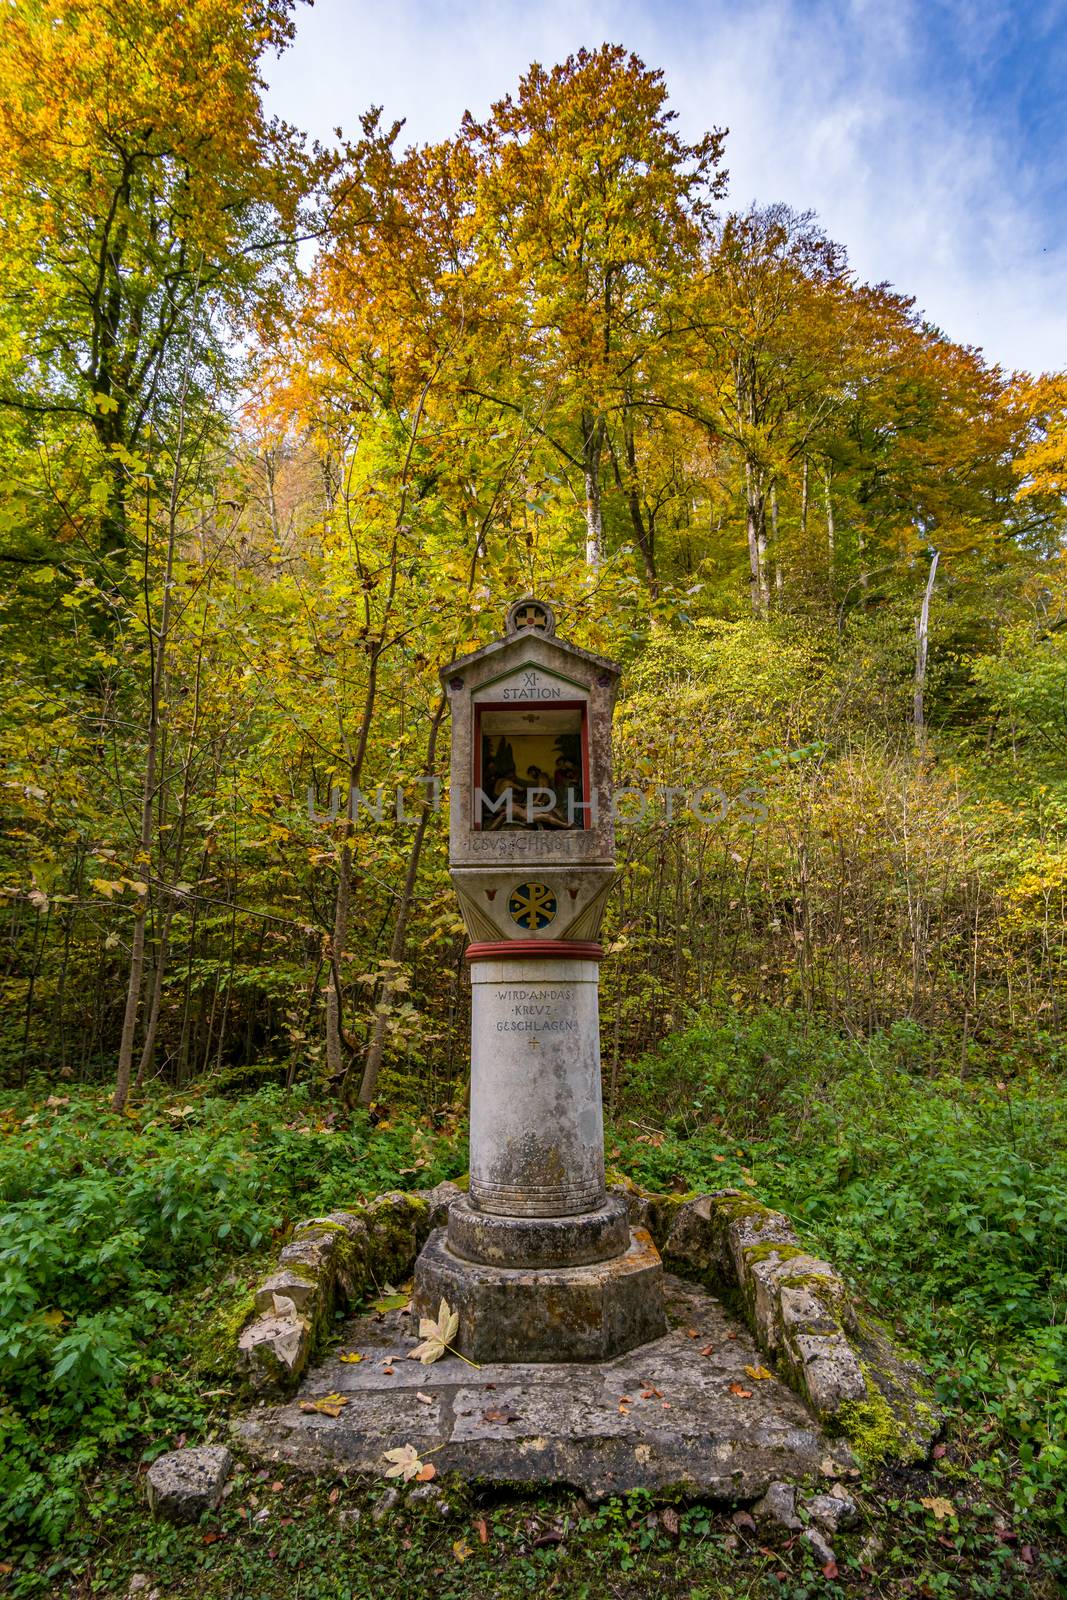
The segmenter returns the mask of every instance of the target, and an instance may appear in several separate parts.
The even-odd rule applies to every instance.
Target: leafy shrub
[[[363,1116],[339,1127],[303,1094],[269,1087],[238,1101],[212,1099],[152,1104],[136,1117],[114,1117],[98,1092],[76,1092],[35,1105],[27,1098],[10,1097],[0,1116],[0,1385],[7,1398],[0,1407],[0,1531],[9,1537],[16,1527],[54,1543],[75,1510],[80,1475],[109,1451],[128,1450],[202,1419],[204,1409],[188,1369],[188,1292],[263,1245],[299,1213],[329,1208],[387,1187],[432,1183],[464,1163],[447,1141],[411,1127],[374,1134]]]
[[[701,1018],[631,1070],[633,1101],[649,1126],[657,1102],[669,1112],[663,1135],[637,1132],[624,1115],[616,1126],[616,1158],[639,1180],[657,1187],[748,1186],[788,1213],[858,1287],[902,1323],[936,1377],[944,1400],[961,1408],[995,1452],[979,1471],[1002,1476],[1017,1463],[1016,1496],[1021,1508],[1039,1507],[1067,1528],[1067,1490],[1063,1483],[1067,1427],[1067,1094],[1054,1074],[1020,1070],[1009,1079],[949,1072],[946,1042],[907,1021],[866,1039],[850,1039],[790,1013],[767,1011],[755,1017]]]

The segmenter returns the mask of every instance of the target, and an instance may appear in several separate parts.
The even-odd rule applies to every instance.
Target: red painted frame
[[[474,716],[472,804],[471,827],[476,831],[482,831],[481,821],[474,818],[473,798],[476,791],[481,788],[482,744],[481,720],[483,711],[517,711],[523,702],[507,701],[478,702],[474,708]],[[539,708],[544,710],[561,711],[577,709],[581,711],[580,736],[584,803],[588,806],[591,796],[589,761],[588,714],[588,700],[560,700]],[[581,831],[588,831],[590,827],[590,813],[587,808],[581,812]]]

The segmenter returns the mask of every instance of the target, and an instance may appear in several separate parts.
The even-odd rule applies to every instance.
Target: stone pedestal
[[[666,1333],[662,1299],[662,1263],[657,1249],[644,1229],[629,1230],[626,1251],[607,1260],[588,1265],[557,1268],[483,1265],[457,1258],[447,1242],[445,1228],[433,1232],[418,1260],[415,1281],[415,1307],[420,1316],[436,1316],[441,1298],[461,1317],[456,1349],[476,1362],[596,1362],[609,1360]]]
[[[565,956],[518,945],[472,960],[472,1061],[469,1195],[452,1203],[447,1228],[434,1233],[419,1258],[415,1276],[415,1307],[420,1316],[435,1316],[442,1298],[461,1317],[456,1346],[473,1361],[604,1361],[664,1333],[660,1257],[647,1233],[631,1229],[624,1200],[605,1191],[598,1011],[598,962],[589,954]]]

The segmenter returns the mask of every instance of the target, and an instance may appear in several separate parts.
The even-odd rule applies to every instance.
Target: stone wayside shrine
[[[614,662],[556,638],[554,612],[545,602],[528,597],[509,608],[505,637],[455,662],[442,674],[452,711],[450,870],[468,933],[472,1002],[469,1192],[450,1206],[447,1226],[432,1233],[415,1266],[415,1310],[433,1317],[442,1298],[460,1315],[457,1348],[476,1361],[602,1361],[664,1333],[661,1259],[647,1231],[631,1226],[625,1199],[605,1186],[598,1000],[599,928],[615,874],[611,782],[611,723],[620,670]]]
[[[395,1478],[398,1451],[414,1472],[430,1454],[436,1478],[496,1486],[570,1484],[592,1501],[631,1490],[750,1506],[753,1520],[808,1540],[822,1564],[835,1556],[829,1541],[858,1516],[851,1492],[863,1472],[880,1460],[904,1466],[924,1461],[942,1421],[922,1373],[829,1263],[811,1252],[788,1220],[746,1192],[649,1195],[631,1184],[605,1189],[598,1013],[601,916],[614,878],[610,729],[620,670],[614,663],[557,638],[551,607],[528,598],[510,608],[505,637],[454,663],[443,675],[453,715],[450,863],[467,930],[472,1003],[469,1193],[449,1182],[427,1192],[396,1191],[297,1224],[230,1337],[236,1369],[255,1403],[232,1421],[233,1456],[313,1473]],[[171,1451],[151,1465],[147,1488],[157,1514],[184,1518],[216,1505],[233,1462],[228,1446]],[[383,1294],[413,1275],[413,1300],[393,1308]],[[444,1300],[446,1337],[423,1344],[422,1318],[439,1321]],[[443,1492],[427,1479],[403,1492],[425,1497]],[[380,1504],[400,1503],[394,1486]]]

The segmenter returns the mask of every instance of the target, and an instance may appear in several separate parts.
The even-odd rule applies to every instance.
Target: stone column
[[[509,956],[476,960],[471,963],[472,1003],[472,1051],[469,1201],[482,1212],[517,1217],[565,1217],[598,1210],[605,1203],[598,997],[598,962],[591,959],[532,959],[516,944]]]

